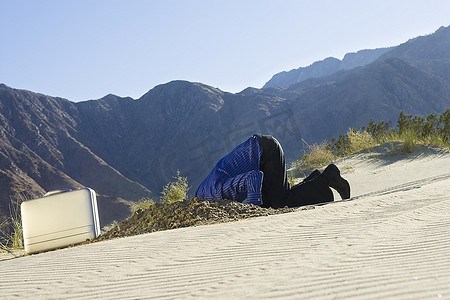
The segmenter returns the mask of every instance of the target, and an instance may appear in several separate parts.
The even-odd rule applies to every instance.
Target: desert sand
[[[351,184],[353,197],[346,201],[338,201],[288,213],[255,218],[234,222],[170,230],[106,241],[1,261],[0,293],[5,299],[41,298],[45,299],[86,298],[120,299],[124,298],[235,299],[260,298],[309,299],[450,299],[450,153],[437,149],[421,148],[408,155],[384,155],[376,152],[359,154],[336,162]]]

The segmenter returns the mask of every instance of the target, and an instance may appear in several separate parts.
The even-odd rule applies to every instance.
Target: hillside
[[[279,139],[289,162],[303,155],[303,140],[311,144],[345,133],[349,127],[359,128],[372,118],[376,121],[383,120],[395,123],[401,110],[408,114],[421,114],[440,113],[450,106],[450,27],[439,29],[435,34],[416,38],[390,50],[371,63],[318,78],[311,78],[283,88],[246,89],[234,95],[203,84],[184,81],[174,81],[157,86],[137,100],[108,95],[101,99],[76,103],[66,100],[0,85],[0,189],[0,215],[6,216],[10,199],[34,198],[51,189],[90,186],[99,194],[101,221],[104,225],[114,219],[121,220],[129,214],[127,203],[136,201],[143,197],[151,197],[157,201],[164,184],[171,181],[177,170],[188,177],[192,196],[198,185],[219,159],[236,145],[256,132],[274,135]]]
[[[0,188],[2,192],[0,196],[0,211],[3,216],[9,211],[8,206],[11,199],[28,199],[38,197],[47,191],[55,189],[77,188],[87,186],[94,188],[99,195],[99,203],[102,221],[106,222],[118,218],[124,218],[127,214],[127,207],[124,199],[128,200],[151,195],[150,191],[140,184],[133,182],[121,174],[93,152],[77,138],[83,130],[82,136],[92,136],[98,127],[83,128],[82,113],[76,104],[64,99],[56,98],[25,91],[11,89],[4,85],[0,85],[0,177]]]

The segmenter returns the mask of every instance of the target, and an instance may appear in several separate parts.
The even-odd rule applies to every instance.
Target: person
[[[334,197],[330,187],[336,189],[342,199],[350,199],[350,186],[347,180],[341,177],[339,169],[333,164],[328,165],[322,173],[318,169],[314,171],[300,183],[291,187],[287,179],[287,172],[283,150],[277,139],[269,135],[255,134],[232,150],[229,154],[219,160],[211,172],[199,186],[196,192],[196,197],[207,201],[227,199],[242,202],[246,199],[246,203],[258,205],[267,208],[296,207],[333,201]]]

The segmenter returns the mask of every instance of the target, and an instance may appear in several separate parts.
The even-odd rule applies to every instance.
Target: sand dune
[[[357,155],[337,163],[351,183],[354,197],[347,201],[339,201],[285,214],[256,218],[235,222],[172,230],[113,240],[2,261],[1,267],[0,292],[5,298],[103,298],[107,299],[136,298],[187,298],[224,299],[265,298],[302,299],[309,298],[332,299],[386,299],[417,299],[450,298],[450,153],[438,150],[421,149],[407,156],[385,156],[375,152]]]

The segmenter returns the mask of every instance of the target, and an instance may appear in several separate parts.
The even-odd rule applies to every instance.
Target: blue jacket
[[[263,173],[259,170],[260,166],[261,151],[259,142],[256,137],[251,137],[246,141],[237,146],[228,154],[219,161],[211,172],[200,185],[197,190],[196,196],[201,199],[210,201],[227,199],[241,202],[247,199],[248,204],[262,205],[262,198],[261,193],[263,177]]]

